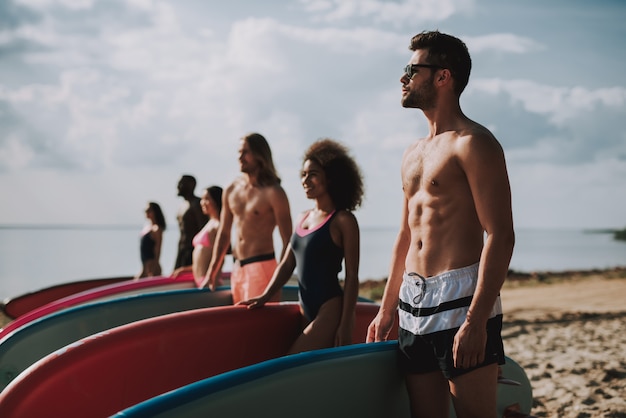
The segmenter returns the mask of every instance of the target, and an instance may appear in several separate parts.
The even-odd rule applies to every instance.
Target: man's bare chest
[[[234,215],[243,219],[257,218],[267,216],[267,214],[271,213],[271,205],[268,198],[265,194],[255,190],[244,191],[237,191],[230,196],[229,204]]]
[[[451,182],[459,176],[460,172],[460,168],[454,155],[448,147],[423,146],[419,146],[410,151],[405,157],[402,164],[402,177],[403,187],[406,193],[412,195],[421,190],[427,190],[443,186]]]

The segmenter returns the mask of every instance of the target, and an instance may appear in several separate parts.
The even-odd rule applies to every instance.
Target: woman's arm
[[[158,225],[155,225],[152,230],[151,233],[153,240],[154,238],[155,244],[154,251],[156,263],[159,264],[160,262],[160,257],[162,245],[163,231]]]
[[[341,241],[340,245],[344,251],[345,272],[344,293],[341,317],[335,340],[335,346],[347,345],[352,343],[352,333],[354,325],[356,305],[358,297],[359,283],[359,278],[358,274],[360,255],[360,234],[358,222],[352,212],[342,211],[336,217],[333,222],[337,225],[340,232]]]

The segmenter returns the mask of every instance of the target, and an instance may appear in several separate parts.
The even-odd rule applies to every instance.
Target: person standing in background
[[[200,203],[200,198],[194,195],[194,191],[196,186],[196,180],[192,175],[185,174],[180,179],[177,186],[178,190],[178,196],[182,197],[184,201],[178,210],[177,217],[180,233],[177,256],[175,262],[174,271],[180,267],[191,265],[193,260],[192,254],[193,252],[193,238],[209,220],[208,216],[203,213]]]
[[[207,276],[201,286],[215,289],[218,275],[227,251],[231,244],[231,231],[234,222],[236,234],[233,246],[233,256],[235,260],[231,277],[231,287],[234,303],[261,295],[269,282],[277,265],[274,249],[273,232],[277,226],[283,243],[281,258],[287,247],[292,231],[292,223],[289,202],[273,163],[271,150],[265,138],[257,133],[250,133],[240,140],[239,161],[242,175],[236,178],[224,191],[222,201],[223,205],[217,239]],[[275,296],[276,300],[280,299],[280,291]]]
[[[361,171],[344,146],[330,139],[323,139],[313,143],[305,153],[301,173],[301,182],[307,198],[314,200],[314,207],[301,215],[286,251],[268,286],[260,297],[241,302],[251,309],[261,307],[273,297],[292,276],[293,271],[297,267],[301,311],[303,318],[303,330],[290,349],[288,354],[351,344],[359,285],[358,275],[360,251],[360,238],[358,222],[352,211],[361,205],[364,191]],[[343,288],[339,282],[338,275],[345,259],[345,278]]]
[[[191,265],[177,268],[172,274],[172,277],[176,277],[185,272],[192,272],[197,285],[200,285],[206,276],[211,259],[219,225],[219,221],[222,205],[222,188],[218,186],[212,186],[205,189],[201,197],[200,201],[203,213],[209,217],[209,221],[205,225],[200,232],[195,235],[192,241],[194,247],[193,252],[193,260]]]
[[[162,244],[163,232],[166,228],[166,221],[160,206],[154,202],[149,202],[145,210],[146,218],[150,221],[143,230],[141,234],[140,243],[140,253],[142,265],[142,269],[139,274],[135,276],[135,279],[161,275],[160,256]]]

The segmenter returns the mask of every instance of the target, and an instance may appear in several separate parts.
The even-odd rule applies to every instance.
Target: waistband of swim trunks
[[[403,275],[403,280],[412,283],[423,280],[427,283],[433,285],[447,283],[446,282],[460,278],[470,276],[476,276],[479,268],[479,263],[476,263],[469,266],[464,267],[447,271],[435,276],[428,277],[424,277],[416,273],[408,273],[405,271]]]
[[[265,254],[249,257],[242,260],[236,260],[239,264],[240,268],[247,264],[275,259],[275,253],[273,252],[271,253]]]

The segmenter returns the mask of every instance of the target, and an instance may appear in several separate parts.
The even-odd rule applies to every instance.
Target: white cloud
[[[94,0],[15,0],[17,4],[23,5],[33,9],[41,10],[56,6],[62,7],[71,10],[80,10],[91,9],[96,1]]]
[[[529,80],[478,79],[473,81],[468,89],[485,92],[494,95],[502,93],[509,95],[512,103],[521,103],[528,112],[546,115],[553,124],[561,126],[579,117],[585,113],[598,108],[605,108],[614,109],[619,111],[626,106],[626,88],[618,86],[608,88],[590,89],[578,86],[572,87],[557,87],[543,84]]]
[[[362,54],[371,53],[379,51],[392,50],[404,53],[407,51],[406,45],[408,44],[406,37],[389,31],[366,27],[360,27],[345,29],[331,27],[314,29],[299,27],[288,25],[277,25],[278,31],[282,33],[286,38],[301,41],[306,44],[319,45],[337,52],[348,52],[352,54]]]
[[[358,18],[367,18],[377,22],[383,22],[395,24],[431,21],[443,21],[455,14],[470,11],[474,4],[474,0],[412,0],[396,1],[372,0],[331,0],[327,1],[311,0],[300,0],[306,11],[315,14],[316,19],[327,22],[335,22]]]
[[[33,159],[33,150],[29,147],[26,146],[18,135],[12,134],[4,139],[5,143],[3,147],[0,148],[0,167],[7,167],[10,169],[17,169],[26,165]]]
[[[347,144],[354,152],[366,175],[367,197],[359,219],[368,225],[396,224],[396,220],[380,214],[399,213],[400,189],[398,165],[405,147],[428,130],[421,112],[404,109],[399,105],[400,70],[410,55],[406,45],[416,28],[433,21],[473,36],[462,36],[473,53],[507,54],[506,66],[554,46],[541,28],[526,33],[540,43],[505,25],[508,31],[490,34],[479,27],[490,27],[473,1],[304,1],[299,7],[269,4],[233,11],[228,4],[144,0],[75,2],[79,10],[71,9],[67,0],[21,0],[37,15],[0,31],[0,45],[13,51],[2,60],[0,88],[0,185],[9,195],[20,195],[27,208],[2,206],[0,218],[28,222],[40,216],[41,195],[31,185],[48,182],[55,192],[45,196],[48,218],[68,223],[96,218],[105,223],[122,223],[138,214],[147,199],[161,200],[171,213],[176,205],[175,182],[182,171],[196,174],[200,184],[225,184],[237,174],[237,139],[249,131],[259,131],[269,139],[285,186],[296,211],[309,206],[302,193],[297,174],[305,146],[320,136],[330,136]],[[564,210],[576,200],[578,166],[588,178],[610,183],[592,190],[593,183],[581,185],[600,202],[602,193],[616,194],[623,180],[601,176],[602,163],[612,160],[611,176],[624,175],[619,159],[626,159],[626,132],[622,121],[626,102],[626,88],[614,79],[601,89],[583,77],[571,86],[552,87],[537,79],[486,79],[477,71],[462,99],[480,105],[466,108],[503,138],[515,186],[514,195],[525,207],[518,219],[535,222],[527,213]],[[551,177],[559,194],[554,198],[539,180]],[[94,205],[73,203],[77,196],[95,201]],[[574,211],[561,222],[576,225]],[[510,74],[507,67],[498,67],[493,74]],[[559,68],[548,56],[545,65]],[[501,66],[505,60],[494,59],[491,64]],[[223,22],[215,17],[225,11]],[[549,222],[558,221],[555,211]]]
[[[545,49],[545,46],[529,38],[509,33],[495,33],[482,36],[461,36],[471,53],[479,53],[487,51],[499,51],[508,53],[521,54]]]
[[[371,104],[355,111],[352,118],[344,123],[342,127],[342,136],[350,139],[352,143],[360,148],[365,146],[380,151],[390,151],[395,154],[404,150],[411,142],[427,133],[426,122],[420,110],[402,108],[400,104],[400,83],[398,87],[382,92],[372,100]],[[381,154],[374,154],[372,159],[376,159]]]

